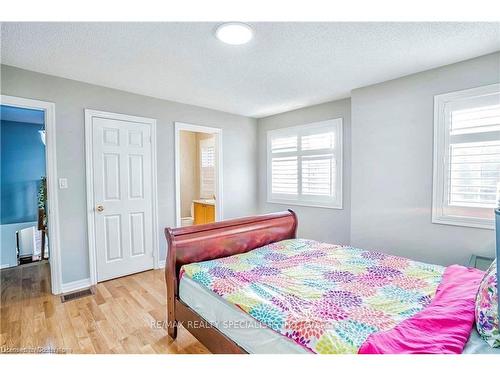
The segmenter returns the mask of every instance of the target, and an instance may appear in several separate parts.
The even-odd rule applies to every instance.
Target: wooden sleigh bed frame
[[[167,330],[170,337],[175,339],[177,335],[177,325],[181,324],[213,353],[233,353],[237,354],[246,353],[246,351],[208,322],[179,299],[180,268],[185,264],[210,260],[247,252],[266,245],[283,240],[296,238],[296,234],[298,222],[296,215],[291,209],[284,212],[248,217],[209,224],[177,228],[166,228],[165,233],[168,244],[165,272],[167,288]]]

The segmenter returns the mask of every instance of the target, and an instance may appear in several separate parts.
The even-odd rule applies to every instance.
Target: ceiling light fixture
[[[253,32],[252,28],[248,25],[244,23],[238,22],[230,22],[219,25],[215,31],[215,36],[221,41],[228,44],[235,45],[241,45],[247,43],[251,40],[253,36]]]

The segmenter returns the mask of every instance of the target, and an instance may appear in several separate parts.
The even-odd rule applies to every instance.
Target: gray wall
[[[256,120],[198,107],[156,99],[5,66],[1,66],[2,94],[52,101],[56,104],[58,176],[69,178],[69,189],[60,191],[60,203],[63,279],[65,283],[88,277],[88,265],[85,200],[84,108],[156,118],[158,122],[158,179],[160,228],[175,224],[173,121],[219,127],[223,129],[224,214],[226,218],[287,209],[285,205],[266,203],[266,131],[274,129],[340,117],[344,118],[344,149],[343,210],[290,206],[300,215],[299,235],[324,241],[380,250],[434,263],[465,263],[471,253],[494,255],[494,231],[487,230],[431,224],[433,123],[433,95],[494,83],[500,81],[500,52],[375,85],[353,90],[352,98],[326,103]],[[165,239],[160,232],[161,258],[165,256]]]
[[[376,249],[421,260],[445,265],[457,262],[463,264],[472,253],[494,255],[494,231],[435,224],[431,224],[432,179],[433,163],[433,95],[500,82],[500,52],[352,91],[352,172],[351,243],[355,246],[371,249]]]
[[[57,176],[68,178],[69,189],[59,191],[59,204],[61,243],[62,277],[63,283],[89,278],[87,239],[85,171],[84,126],[84,108],[148,117],[157,119],[158,173],[158,203],[160,234],[160,257],[164,260],[166,247],[163,231],[163,227],[175,225],[174,162],[174,122],[178,121],[222,128],[223,132],[224,204],[224,216],[228,218],[252,214],[256,212],[257,201],[256,182],[256,143],[257,137],[256,120],[248,118],[203,108],[148,97],[42,74],[2,65],[1,70],[1,93],[3,94],[54,102],[56,106],[57,148]]]
[[[298,236],[339,244],[350,244],[350,226],[351,184],[350,180],[351,154],[350,142],[351,134],[351,104],[350,99],[343,99],[288,112],[264,118],[258,120],[259,168],[259,208],[261,212],[269,212],[291,208],[298,213],[299,221]],[[266,188],[267,180],[266,166],[267,152],[267,130],[300,125],[335,118],[343,118],[344,153],[343,158],[343,210],[276,204],[267,203],[267,192]]]

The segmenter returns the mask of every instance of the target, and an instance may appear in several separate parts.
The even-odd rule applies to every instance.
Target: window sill
[[[280,200],[275,199],[269,200],[269,199],[265,202],[272,204],[278,204],[290,206],[300,206],[304,207],[323,208],[328,209],[343,210],[343,209],[342,205],[327,205],[319,203],[298,202],[294,201]]]
[[[453,216],[432,216],[432,224],[440,224],[457,226],[475,228],[493,230],[495,229],[494,221],[493,219],[489,220],[488,219],[472,218]]]

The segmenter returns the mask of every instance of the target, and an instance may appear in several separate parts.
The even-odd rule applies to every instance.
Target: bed
[[[442,267],[376,252],[296,238],[297,218],[294,212],[290,211],[225,221],[206,225],[165,229],[169,248],[166,268],[168,333],[174,340],[180,323],[213,353],[490,353],[499,353],[487,345],[473,328],[475,295],[483,272],[459,266]]]

